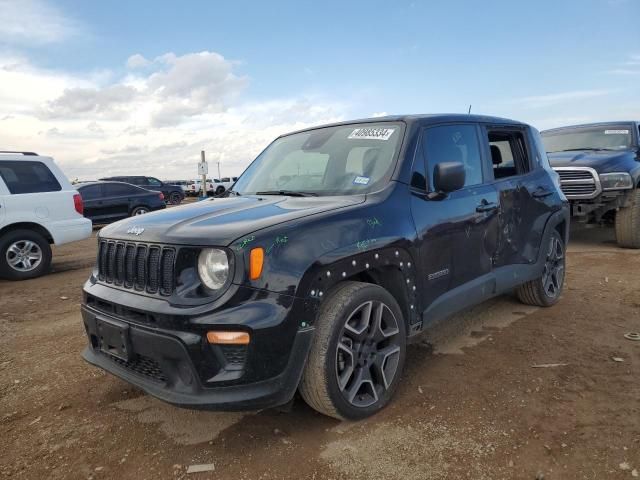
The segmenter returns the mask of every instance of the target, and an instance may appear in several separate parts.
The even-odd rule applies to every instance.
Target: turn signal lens
[[[259,278],[262,272],[263,265],[264,259],[264,249],[260,247],[258,248],[253,248],[250,253],[250,279],[255,280]]]
[[[214,344],[237,345],[248,345],[250,341],[250,336],[247,332],[237,331],[209,331],[207,334],[207,339],[209,343]]]

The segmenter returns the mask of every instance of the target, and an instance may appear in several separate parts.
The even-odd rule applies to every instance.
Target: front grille
[[[598,196],[602,191],[599,179],[596,171],[587,167],[558,167],[554,169],[559,175],[561,184],[561,188],[563,192],[568,199],[592,199]]]
[[[173,248],[154,245],[139,244],[105,240],[101,240],[98,251],[98,279],[103,282],[126,288],[169,297],[173,292],[175,287],[175,265],[176,253]]]
[[[136,355],[134,359],[127,361],[116,357],[110,356],[111,360],[128,370],[144,376],[158,382],[166,383],[166,377],[160,365],[153,359],[149,357],[141,355]]]

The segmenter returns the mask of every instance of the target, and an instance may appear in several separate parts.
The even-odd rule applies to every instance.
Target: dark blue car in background
[[[91,219],[93,223],[108,223],[129,217],[141,215],[166,208],[163,193],[144,189],[127,183],[119,182],[100,181],[96,182],[89,182],[75,185],[84,202],[84,217]]]

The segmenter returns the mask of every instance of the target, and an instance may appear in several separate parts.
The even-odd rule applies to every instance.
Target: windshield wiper
[[[232,194],[236,196],[240,196],[242,195],[238,192],[230,189],[225,191],[226,195],[225,196],[227,197],[231,195]]]
[[[256,192],[256,195],[277,195],[297,197],[301,197],[318,196],[316,193],[299,191],[285,190],[273,190],[271,191],[264,191]]]

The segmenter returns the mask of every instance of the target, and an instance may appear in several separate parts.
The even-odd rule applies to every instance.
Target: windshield
[[[282,137],[273,142],[248,168],[236,182],[233,191],[242,194],[251,194],[262,193],[281,194],[340,195],[365,193],[379,189],[387,182],[392,172],[404,129],[401,123],[384,122],[359,124],[321,128]]]
[[[629,125],[609,125],[574,128],[542,133],[543,140],[547,153],[577,150],[621,150],[630,148],[632,144],[632,131]]]

